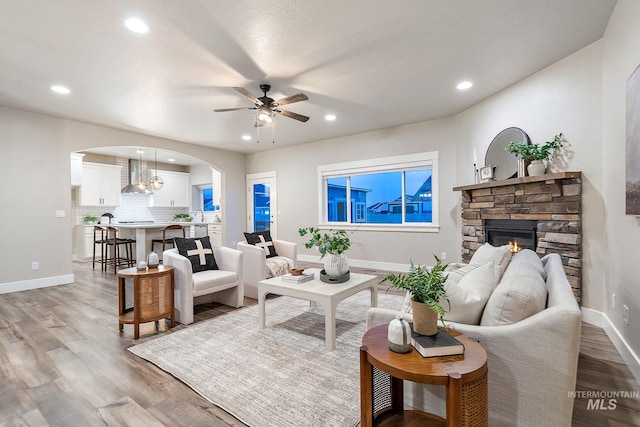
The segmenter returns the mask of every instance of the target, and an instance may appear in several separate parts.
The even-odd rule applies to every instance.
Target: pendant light
[[[141,170],[142,168],[142,164],[141,155],[143,151],[141,147],[138,151],[139,156],[138,169],[138,178],[136,183],[135,184],[136,191],[137,193],[148,194],[152,194],[152,193],[147,187],[145,183],[142,179],[142,174]]]
[[[164,184],[163,180],[160,176],[156,175],[158,174],[157,161],[157,151],[156,149],[154,153],[155,159],[155,171],[154,169],[155,175],[150,179],[149,184],[149,186],[154,190],[160,190]]]

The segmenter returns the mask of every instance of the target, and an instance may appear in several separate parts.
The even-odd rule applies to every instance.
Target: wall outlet
[[[446,252],[442,252],[441,255],[441,257],[440,257],[442,261],[446,260],[447,258],[447,254]]]
[[[629,308],[625,305],[623,305],[623,315],[622,313],[623,319],[626,325],[629,325]]]
[[[32,270],[39,270],[39,263],[38,261],[34,261],[33,263],[32,261]]]
[[[56,210],[55,213],[55,217],[58,218],[64,218],[66,216],[66,212],[63,210]]]
[[[612,310],[616,308],[616,295],[617,294],[613,293],[611,295],[611,308]]]

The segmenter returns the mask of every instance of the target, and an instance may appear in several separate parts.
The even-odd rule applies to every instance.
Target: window
[[[220,209],[220,206],[214,204],[214,200],[213,195],[214,197],[213,188],[211,187],[205,187],[201,189],[203,211],[216,211]]]
[[[329,165],[318,166],[321,200],[320,224],[328,227],[337,226],[348,228],[352,225],[361,228],[377,230],[437,231],[438,224],[437,205],[437,152],[416,154]]]

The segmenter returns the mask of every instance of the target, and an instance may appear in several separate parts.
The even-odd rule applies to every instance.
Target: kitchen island
[[[185,233],[187,237],[200,237],[207,236],[209,232],[208,228],[216,229],[221,228],[221,222],[203,222],[199,221],[183,222],[146,222],[134,222],[107,224],[95,224],[101,226],[113,226],[119,230],[118,237],[125,238],[131,238],[135,240],[136,244],[135,254],[136,262],[146,261],[146,256],[151,250],[151,240],[155,238],[162,238],[162,229],[169,225],[176,224],[185,227]],[[94,225],[83,225],[83,235],[85,243],[85,258],[90,257],[90,253],[93,249],[91,245],[93,242],[93,229]],[[217,246],[223,245],[220,240],[216,241],[212,237],[212,245]],[[81,258],[80,253],[77,258]]]

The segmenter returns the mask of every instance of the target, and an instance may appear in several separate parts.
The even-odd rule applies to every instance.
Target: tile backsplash
[[[147,196],[140,194],[121,194],[121,205],[117,207],[108,207],[78,206],[76,209],[76,224],[82,224],[84,216],[94,216],[98,217],[107,212],[113,214],[116,219],[120,221],[144,221],[167,222],[172,220],[175,214],[180,213],[189,213],[189,208],[157,207],[147,207]],[[205,220],[212,214],[206,212]]]

